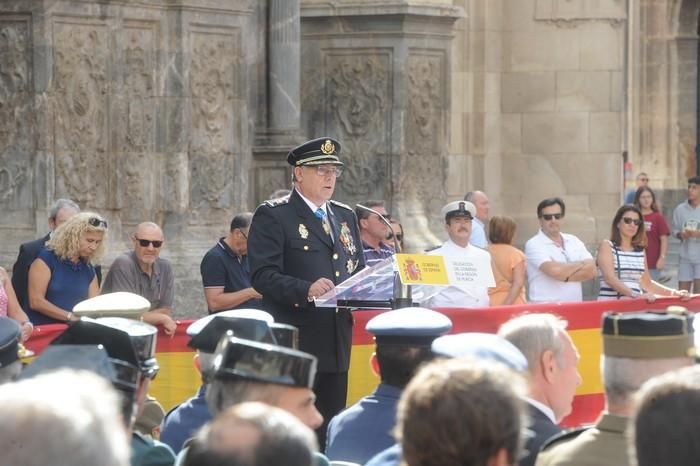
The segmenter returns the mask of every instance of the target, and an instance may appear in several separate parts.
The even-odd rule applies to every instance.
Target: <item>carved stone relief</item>
[[[11,210],[18,210],[32,207],[32,191],[29,183],[31,169],[33,117],[30,107],[31,70],[29,61],[30,39],[30,29],[27,19],[16,17],[5,20],[0,19],[0,202],[1,210],[7,214],[0,217],[0,223],[16,223],[17,219],[6,213]]]
[[[444,58],[444,54],[414,53],[409,56],[407,69],[408,89],[408,106],[405,118],[406,155],[401,158],[398,189],[395,194],[398,199],[442,199],[444,195],[444,186],[440,183],[423,182],[426,180],[445,180],[445,163],[444,156],[447,146],[444,111],[446,113]]]
[[[235,133],[236,124],[233,113],[236,84],[236,75],[239,56],[237,35],[218,33],[192,32],[191,37],[192,44],[191,55],[190,89],[192,97],[191,120],[191,131],[189,149],[191,182],[190,187],[190,206],[193,210],[192,222],[220,221],[211,211],[231,207],[233,185],[232,187],[234,165],[233,157],[240,143]]]
[[[339,186],[343,191],[351,196],[363,196],[384,197],[383,189],[386,185],[387,166],[387,158],[390,151],[389,138],[391,90],[391,55],[374,50],[366,51],[357,50],[347,53],[333,52],[327,56],[325,66],[328,77],[327,100],[332,111],[332,117],[329,123],[331,133],[338,137],[342,145],[342,153],[345,159],[352,162],[346,165],[342,182]]]
[[[261,201],[264,200],[269,199],[270,194],[279,189],[286,189],[290,187],[290,179],[289,170],[285,168],[273,167],[261,167],[256,170],[256,185],[257,189],[256,198]]]
[[[55,131],[55,156],[56,196],[70,197],[80,204],[98,207],[106,206],[109,166],[106,154],[108,143],[106,127],[106,114],[108,107],[109,81],[107,76],[109,56],[109,35],[107,27],[89,24],[62,23],[57,22],[54,29],[54,86],[52,90],[52,97]]]

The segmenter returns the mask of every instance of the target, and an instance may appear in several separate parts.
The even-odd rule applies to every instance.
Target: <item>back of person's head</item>
[[[314,453],[317,449],[314,433],[293,416],[283,410],[260,403],[242,403],[223,412],[210,423],[204,426],[190,443],[183,466],[311,466],[314,461]]]
[[[381,382],[397,387],[402,388],[406,386],[421,365],[433,359],[433,354],[430,347],[387,345],[378,345],[376,349],[377,364],[379,365]]]
[[[533,313],[515,317],[503,324],[498,331],[499,335],[509,341],[521,351],[527,360],[530,371],[535,372],[539,370],[539,364],[542,354],[548,350],[553,352],[561,368],[563,364],[563,354],[564,346],[560,336],[566,330],[567,322],[552,314],[540,313]]]
[[[55,221],[60,210],[65,209],[69,209],[75,211],[76,213],[80,212],[80,208],[78,204],[73,201],[69,199],[64,198],[60,198],[55,201],[50,208],[49,213],[49,219]]]
[[[409,466],[455,465],[466,466],[485,466],[494,458],[506,459],[508,464],[516,464],[523,444],[525,417],[522,398],[525,393],[524,382],[519,375],[502,365],[497,363],[456,358],[436,360],[423,367],[405,389],[398,406],[396,434],[401,446],[405,463]]]
[[[630,423],[631,431],[629,438],[630,455],[633,459],[636,455],[638,466],[694,466],[700,464],[700,443],[697,439],[700,426],[700,367],[694,366],[674,371],[654,378],[645,383],[641,389],[635,396],[636,408]]]
[[[205,396],[209,410],[214,416],[239,403],[248,402],[260,402],[275,406],[284,394],[286,387],[282,385],[278,385],[270,383],[241,379],[214,379],[210,380]]]
[[[119,411],[119,398],[109,382],[90,372],[64,369],[6,385],[0,386],[0,464],[18,466],[125,466],[129,464],[129,446],[124,426]]]
[[[488,226],[489,241],[493,244],[511,244],[517,228],[516,222],[511,217],[496,215],[489,220],[489,228]]]

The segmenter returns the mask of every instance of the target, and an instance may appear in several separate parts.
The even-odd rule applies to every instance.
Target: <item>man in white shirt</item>
[[[561,220],[565,214],[565,205],[562,199],[556,197],[542,200],[537,208],[537,213],[541,227],[538,233],[526,242],[525,249],[529,287],[529,302],[579,302],[583,300],[581,282],[594,278],[596,274],[596,268],[594,260],[582,241],[573,235],[561,233]]]
[[[490,254],[486,251],[470,244],[470,238],[473,220],[476,215],[476,207],[469,201],[454,201],[444,206],[441,211],[446,223],[446,228],[449,238],[442,246],[429,252],[430,255],[440,255],[445,257],[446,262],[452,260],[465,261],[475,264],[486,264],[486,268],[481,268],[478,273],[488,275],[477,284],[458,284],[450,285],[430,300],[430,307],[489,307],[488,286],[496,286],[490,266]],[[454,278],[448,265],[448,272],[451,282],[454,282]]]
[[[558,425],[561,420],[572,411],[572,405],[576,390],[582,380],[577,368],[579,353],[566,330],[567,322],[551,314],[526,314],[514,318],[503,324],[499,330],[498,335],[506,339],[521,351],[527,360],[529,373],[529,394],[526,398],[530,422],[530,430],[535,434],[527,440],[526,447],[528,454],[520,459],[519,466],[534,466],[537,454],[544,442],[562,430]]]
[[[470,244],[485,249],[488,247],[488,241],[486,231],[489,219],[490,204],[488,196],[482,191],[470,191],[465,195],[464,200],[473,203],[476,209],[476,213],[472,222],[472,230],[470,238]]]

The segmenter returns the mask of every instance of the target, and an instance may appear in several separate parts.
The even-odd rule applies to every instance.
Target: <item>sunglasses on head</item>
[[[622,219],[625,224],[633,224],[637,226],[639,226],[642,224],[642,220],[640,219],[636,219],[628,217],[623,217]]]
[[[134,237],[138,242],[141,247],[147,247],[152,244],[155,249],[159,248],[162,246],[163,242],[162,240],[155,240],[139,239],[138,237]]]
[[[544,220],[549,221],[550,221],[553,219],[560,220],[563,216],[563,214],[561,213],[556,213],[554,214],[542,214],[541,216]]]
[[[98,218],[99,217],[93,217],[88,220],[88,224],[96,228],[103,227],[106,229],[108,228],[108,225],[106,220]]]

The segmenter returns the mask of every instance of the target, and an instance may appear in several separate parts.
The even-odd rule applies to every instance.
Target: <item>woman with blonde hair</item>
[[[526,304],[525,295],[526,263],[524,253],[511,245],[517,228],[515,221],[511,217],[503,216],[495,216],[490,219],[488,228],[490,244],[487,249],[491,255],[493,275],[497,285],[488,291],[491,306],[518,304]]]
[[[32,264],[29,271],[28,291],[30,308],[27,313],[34,324],[60,323],[75,320],[72,311],[75,304],[99,294],[99,288],[93,262],[101,257],[105,249],[104,241],[107,235],[107,221],[98,214],[91,212],[83,212],[73,216],[54,231],[51,238]]]

